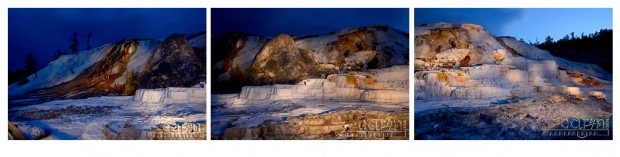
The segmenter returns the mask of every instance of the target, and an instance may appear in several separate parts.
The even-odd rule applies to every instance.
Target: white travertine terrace
[[[395,66],[389,68],[376,70],[368,72],[358,72],[346,74],[335,74],[329,75],[324,79],[307,79],[294,85],[286,85],[282,84],[259,86],[245,86],[239,94],[239,98],[244,99],[264,99],[275,100],[298,99],[357,99],[376,102],[387,102],[396,103],[409,101],[408,82],[408,66]]]
[[[140,89],[136,90],[136,92],[134,96],[134,100],[139,101],[151,103],[163,103],[167,104],[178,103],[206,103],[206,93],[204,88],[191,88],[171,87],[166,88],[154,89]]]

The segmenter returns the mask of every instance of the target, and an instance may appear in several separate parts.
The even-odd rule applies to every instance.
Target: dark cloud
[[[409,31],[409,10],[396,8],[385,9],[373,8],[365,8],[361,9],[355,8],[286,8],[221,8],[213,8],[211,12],[212,14],[211,18],[212,34],[219,34],[231,32],[239,32],[269,36],[275,36],[281,33],[285,33],[295,35],[320,34],[353,27],[361,27],[373,25],[387,25],[403,31]]]
[[[118,9],[110,8],[100,9],[96,8],[82,9],[65,8],[53,9],[44,9],[10,8],[9,13],[9,69],[14,70],[23,67],[24,53],[29,52],[35,53],[35,57],[39,62],[39,66],[43,66],[50,61],[53,55],[58,49],[65,50],[69,49],[70,41],[70,37],[73,32],[78,32],[81,41],[79,47],[84,48],[86,35],[89,31],[93,33],[93,38],[91,42],[94,47],[124,39],[129,38],[163,39],[174,33],[194,33],[206,30],[206,9],[168,9],[148,8],[140,9],[128,8]]]
[[[426,24],[442,22],[449,23],[457,24],[464,23],[471,23],[481,25],[486,29],[491,32],[503,34],[507,31],[506,29],[514,22],[522,19],[524,15],[524,11],[520,9],[505,9],[483,8],[417,8],[414,10],[415,20],[414,24]]]

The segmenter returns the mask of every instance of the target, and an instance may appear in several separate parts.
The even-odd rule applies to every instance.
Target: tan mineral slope
[[[552,137],[543,135],[544,130],[560,128],[559,123],[569,118],[587,118],[610,119],[612,112],[612,76],[598,65],[575,62],[556,57],[545,51],[511,37],[498,37],[475,24],[458,24],[436,23],[415,26],[414,89],[415,139],[579,139],[575,137]],[[589,137],[589,139],[606,139],[612,136],[604,137]]]
[[[561,94],[590,97],[602,97],[610,103],[612,99],[611,92],[611,75],[597,65],[574,62],[552,56],[549,52],[537,48],[531,45],[518,41],[513,37],[498,37],[484,30],[481,26],[470,24],[455,25],[442,23],[436,24],[416,26],[415,39],[415,70],[414,79],[415,100],[431,101],[435,99],[475,99],[482,100],[513,97],[528,97],[543,94]]]

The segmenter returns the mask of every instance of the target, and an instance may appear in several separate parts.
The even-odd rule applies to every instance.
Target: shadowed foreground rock
[[[10,122],[8,122],[8,129],[9,133],[8,136],[8,140],[27,140],[27,139],[23,133],[16,127],[18,126],[16,126]]]
[[[554,140],[569,139],[573,140],[594,139],[612,139],[612,105],[603,100],[595,99],[587,99],[583,100],[575,97],[556,95],[552,95],[530,100],[525,100],[515,103],[504,104],[496,106],[483,108],[446,108],[424,111],[415,114],[415,140],[422,140],[528,140]],[[594,119],[609,120],[608,127],[606,120],[599,126],[593,125],[599,129],[609,128],[609,136],[589,136],[584,138],[580,138],[575,135],[561,136],[549,136],[546,131],[552,129],[566,129],[561,126],[566,124],[566,120],[577,117],[590,120]]]
[[[163,124],[158,125],[157,127],[151,130],[145,130],[137,129],[132,127],[126,123],[122,122],[114,122],[109,124],[104,127],[103,131],[106,140],[206,140],[206,123],[184,123],[178,126],[175,126]],[[120,123],[121,127],[117,127]]]
[[[328,113],[289,118],[278,122],[274,121],[267,121],[257,127],[251,128],[230,128],[226,129],[221,139],[228,140],[245,140],[252,139],[275,140],[294,140],[302,139],[306,140],[317,139],[340,140],[408,140],[409,117],[407,113],[394,113],[378,111],[360,110],[347,110]],[[216,139],[219,137],[212,137]]]

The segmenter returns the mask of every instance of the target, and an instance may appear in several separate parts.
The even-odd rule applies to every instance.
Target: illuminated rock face
[[[262,50],[256,56],[248,74],[249,76],[248,80],[257,84],[268,84],[292,82],[297,82],[306,78],[310,78],[317,75],[317,70],[316,63],[312,60],[308,51],[296,47],[293,39],[290,35],[282,34],[276,37],[263,46]]]
[[[385,26],[370,26],[372,27],[352,28],[326,34],[301,36],[295,36],[283,34],[273,37],[262,37],[244,34],[232,33],[220,35],[213,37],[212,80],[214,80],[214,91],[224,93],[236,93],[244,86],[283,84],[294,84],[306,79],[319,78],[332,74],[354,71],[363,71],[369,69],[378,69],[401,65],[408,65],[409,59],[408,33]]]
[[[574,62],[552,56],[549,52],[537,48],[517,40],[513,37],[497,37],[476,25],[468,24],[455,25],[440,23],[438,24],[422,25],[416,26],[415,43],[415,76],[414,85],[415,99],[426,100],[453,98],[462,99],[503,99],[507,97],[527,97],[539,94],[561,94],[579,96],[592,96],[601,98],[612,93],[600,91],[611,91],[611,75],[597,65]]]

